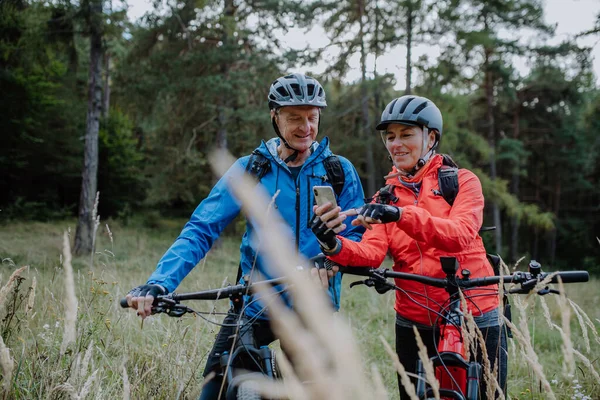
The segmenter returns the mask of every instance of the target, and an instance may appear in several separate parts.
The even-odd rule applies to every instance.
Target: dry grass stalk
[[[30,266],[24,266],[18,269],[17,269],[12,273],[7,282],[0,290],[0,309],[4,307],[5,302],[9,292],[13,289],[14,282],[18,279],[25,269],[26,269]]]
[[[3,381],[3,385],[5,392],[9,392],[11,388],[12,376],[14,368],[14,362],[10,354],[9,348],[5,345],[4,341],[0,335],[0,365],[2,369],[3,375],[2,377]]]
[[[559,295],[557,298],[558,307],[561,314],[561,323],[562,327],[561,334],[563,340],[561,346],[564,358],[563,365],[563,373],[567,376],[572,376],[575,371],[575,362],[573,354],[573,345],[571,339],[571,330],[570,326],[571,314],[570,309],[565,294],[564,286],[560,277],[558,279],[559,291]]]
[[[592,362],[580,352],[574,349],[573,348],[573,353],[586,365],[594,377],[596,382],[600,382],[600,375],[595,369]]]
[[[93,350],[93,340],[92,340],[89,345],[87,349],[82,362],[79,369],[78,374],[79,378],[82,380],[88,373],[88,367],[92,356]]]
[[[547,324],[550,328],[554,328],[555,324],[552,322],[551,315],[549,308],[546,301],[545,301],[544,297],[540,296],[539,298],[540,304],[542,308],[544,318]]]
[[[374,392],[370,383],[365,377],[360,357],[349,328],[337,318],[333,318],[329,301],[324,291],[310,279],[308,274],[296,272],[296,265],[308,266],[307,260],[301,258],[287,239],[288,235],[277,232],[276,227],[285,225],[276,212],[266,213],[266,206],[270,200],[252,178],[243,177],[243,168],[231,169],[226,178],[231,182],[230,189],[241,202],[245,212],[251,218],[255,225],[264,250],[263,254],[270,267],[280,275],[286,276],[294,284],[287,288],[294,299],[295,311],[288,310],[278,301],[272,301],[270,312],[274,331],[293,361],[293,372],[301,382],[312,382],[303,388],[311,399],[360,399],[371,398]],[[211,161],[218,174],[222,174],[235,162],[227,153],[218,153],[213,155]]]
[[[547,399],[552,400],[557,400],[548,381],[544,374],[542,366],[529,340],[529,333],[524,333],[517,328],[514,324],[504,317],[504,323],[506,323],[512,331],[514,337],[520,345],[522,350],[522,354],[534,373],[540,381]]]
[[[428,355],[428,352],[416,327],[413,324],[413,329],[418,349],[418,355],[423,365],[428,382],[433,392],[435,400],[440,400],[439,386],[439,382],[436,377],[434,367]]]
[[[461,330],[463,341],[463,346],[465,350],[465,359],[468,360],[471,358],[471,353],[476,354],[475,330],[474,328],[475,324],[471,311],[464,311],[468,309],[466,299],[463,292],[459,290],[459,294],[461,305],[461,310],[466,313],[463,319],[465,323],[461,324]]]
[[[75,292],[75,288],[72,264],[71,263],[71,253],[69,239],[67,234],[65,231],[63,238],[63,254],[64,260],[63,265],[65,276],[65,296],[64,305],[65,309],[64,332],[61,348],[61,353],[63,355],[70,343],[75,342],[76,334],[77,309],[78,304]]]
[[[382,342],[386,351],[392,360],[397,372],[400,377],[401,382],[405,389],[408,395],[411,400],[419,400],[417,396],[415,386],[411,381],[404,367],[399,360],[397,353],[394,351],[384,337],[380,335],[380,339]]]
[[[71,400],[78,400],[79,398],[75,388],[68,382],[63,384],[55,386],[48,394],[47,399],[52,399],[57,397],[55,396],[51,396],[56,392],[64,392],[68,394]]]
[[[303,390],[302,384],[294,372],[293,368],[288,359],[282,351],[278,349],[277,358],[278,366],[284,379],[283,382],[285,386],[285,393],[293,393],[293,398],[297,400],[307,400],[308,398],[307,394]]]
[[[500,344],[499,342],[496,351],[496,360],[493,371],[492,369],[490,361],[486,354],[488,354],[485,339],[481,331],[472,318],[473,317],[469,314],[473,324],[472,328],[475,332],[475,336],[481,349],[483,355],[482,359],[483,365],[483,377],[486,383],[487,391],[487,398],[491,399],[496,398],[494,393],[498,392],[498,399],[504,399],[505,397],[504,393],[497,380],[497,375],[499,360]]]
[[[583,311],[579,305],[570,299],[567,299],[572,308],[576,314],[585,337],[587,338],[586,347],[587,352],[590,353],[589,338],[587,329],[584,329],[584,325],[587,325],[593,333],[595,341],[600,345],[600,337],[593,323],[587,314]],[[586,323],[582,325],[582,319]]]
[[[98,373],[99,369],[96,369],[88,378],[84,384],[78,396],[78,400],[82,400],[85,399],[90,392],[95,381]]]
[[[130,400],[131,388],[126,367],[124,362],[122,366],[123,386],[123,400]]]
[[[388,398],[384,383],[381,375],[377,367],[374,363],[371,367],[371,375],[372,375],[375,387],[375,398],[382,400],[387,400]]]
[[[114,246],[113,235],[110,229],[108,224],[105,224],[106,228],[111,244],[111,249],[114,249]]]
[[[26,304],[25,311],[25,315],[27,315],[33,310],[35,303],[35,293],[37,284],[36,277],[33,277],[32,281],[32,285],[31,285],[27,303]]]
[[[95,246],[96,240],[97,230],[100,224],[100,218],[97,213],[99,204],[99,190],[96,195],[92,212],[92,219],[94,222],[94,226],[92,236],[92,248],[90,256],[90,268],[93,268],[93,259],[95,251]]]

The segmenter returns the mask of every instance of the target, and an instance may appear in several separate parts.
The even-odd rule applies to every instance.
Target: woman
[[[470,171],[462,168],[458,172],[458,192],[451,206],[442,196],[438,182],[438,172],[444,164],[452,163],[451,158],[435,153],[442,134],[442,115],[437,106],[425,97],[404,96],[394,100],[387,105],[376,128],[381,134],[393,164],[392,172],[387,176],[386,187],[376,194],[373,202],[357,210],[341,211],[340,207],[332,208],[329,203],[316,208],[312,227],[326,255],[339,265],[379,267],[387,254],[392,255],[394,271],[411,272],[438,278],[446,277],[440,266],[440,256],[455,256],[463,269],[469,269],[473,278],[495,275],[487,259],[482,240],[478,233],[483,221],[484,200],[480,180]],[[437,314],[429,310],[438,311],[448,296],[444,289],[429,287],[419,283],[398,280],[395,284],[404,290],[396,292],[396,348],[400,361],[408,372],[415,372],[418,355],[413,326],[416,326],[431,355],[435,355],[434,330]],[[506,340],[501,331],[497,295],[474,297],[468,306],[484,336],[492,368],[500,358],[498,380],[503,389],[506,381]],[[368,229],[359,243],[335,235],[345,229],[345,217],[358,214],[352,225],[363,225]],[[399,380],[401,398],[409,398]],[[471,290],[470,294],[481,294],[490,292]]]

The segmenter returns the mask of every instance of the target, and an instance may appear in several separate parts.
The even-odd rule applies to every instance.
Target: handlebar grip
[[[350,275],[365,276],[371,276],[373,271],[377,270],[376,269],[371,267],[356,267],[340,266],[339,269],[340,272],[345,273]]]
[[[567,283],[588,282],[589,280],[589,273],[586,271],[565,271],[557,273],[557,275],[553,277],[551,283],[558,283],[558,277],[560,277],[563,283]]]
[[[121,300],[120,298],[120,306],[123,308],[129,308],[129,306],[127,302],[127,299],[126,298],[122,298]]]

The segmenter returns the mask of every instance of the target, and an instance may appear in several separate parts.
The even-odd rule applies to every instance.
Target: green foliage
[[[139,139],[135,137],[132,127],[132,123],[129,118],[117,109],[112,109],[108,119],[102,122],[99,133],[99,164],[102,166],[98,175],[98,189],[102,195],[98,213],[105,217],[118,215],[122,217],[126,217],[141,205],[145,197],[146,182],[142,173],[143,165],[143,154],[139,147]]]
[[[333,150],[353,161],[367,189],[370,181],[380,188],[391,166],[374,125],[386,103],[403,94],[393,89],[398,84],[393,74],[371,73],[371,60],[407,44],[409,15],[413,15],[412,45],[435,42],[441,47],[441,56],[434,60],[424,57],[413,64],[413,92],[433,99],[443,112],[444,130],[440,151],[451,155],[461,166],[475,171],[481,180],[488,205],[497,202],[501,208],[504,248],[512,254],[528,253],[542,261],[563,265],[600,265],[600,248],[595,240],[600,228],[599,156],[600,96],[591,68],[589,50],[571,42],[533,47],[520,41],[523,29],[534,29],[541,38],[552,35],[552,29],[542,23],[542,2],[535,0],[487,1],[476,0],[330,1],[253,1],[178,0],[157,6],[134,25],[125,21],[121,4],[103,8],[109,17],[99,22],[111,60],[109,75],[111,106],[107,117],[101,121],[99,170],[100,214],[135,221],[134,211],[158,210],[147,224],[160,227],[161,214],[186,217],[208,193],[216,179],[207,163],[207,156],[220,142],[237,156],[248,154],[262,140],[274,136],[265,101],[269,82],[290,70],[305,72],[318,61],[326,62],[326,72],[317,78],[325,85],[329,107],[323,112],[319,138],[330,136]],[[77,3],[66,0],[52,2],[9,0],[0,3],[0,175],[0,220],[24,218],[52,219],[75,213],[79,199],[86,113],[89,60],[89,1]],[[278,38],[289,26],[309,28],[322,23],[331,42],[328,48],[339,47],[339,56],[323,60],[324,53],[287,49]],[[345,81],[351,58],[361,53],[365,51],[365,79],[351,84]],[[532,69],[523,77],[513,65],[514,56],[524,57]],[[493,104],[494,142],[490,143],[488,100]],[[491,159],[496,160],[496,181],[489,179]],[[241,220],[231,230],[244,228]]]

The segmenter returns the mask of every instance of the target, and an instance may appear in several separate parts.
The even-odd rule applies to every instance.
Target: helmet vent
[[[282,86],[280,86],[276,88],[276,89],[279,94],[283,96],[288,96],[290,95],[286,89]]]
[[[399,109],[399,114],[403,114],[410,102],[412,102],[415,98],[413,97],[411,97],[407,99],[406,100],[402,105],[400,111]]]
[[[302,96],[302,91],[299,84],[295,83],[291,84],[290,85],[290,86],[294,92],[297,96]]]
[[[423,110],[423,109],[427,107],[428,103],[427,101],[426,101],[417,106],[413,112],[413,114],[417,114]]]
[[[308,96],[312,96],[314,93],[314,88],[315,88],[313,84],[308,84],[307,86]]]
[[[396,103],[398,99],[394,99],[396,100],[393,100],[391,104],[388,107],[388,113],[391,114],[393,113],[393,110]]]

